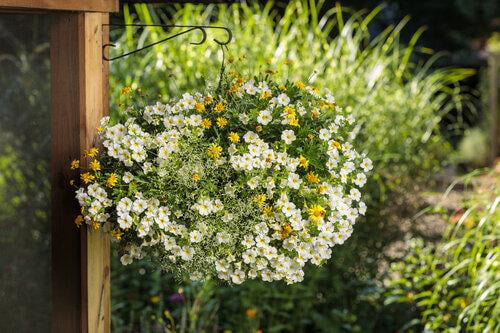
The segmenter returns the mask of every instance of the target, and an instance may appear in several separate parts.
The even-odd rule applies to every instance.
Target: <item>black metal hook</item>
[[[176,25],[154,24],[105,24],[105,26],[128,27],[126,26],[145,27],[153,27],[176,28],[187,28],[187,30],[180,32],[163,39],[147,45],[140,48],[120,55],[109,59],[106,55],[106,47],[116,47],[116,45],[111,43],[103,45],[103,59],[107,61],[111,61],[125,57],[131,55],[172,39],[195,30],[198,30],[202,32],[202,39],[196,42],[192,42],[189,44],[196,45],[200,45],[204,43],[207,39],[207,34],[206,29],[219,29],[223,30],[227,33],[228,37],[226,41],[220,41],[215,38],[214,37],[214,41],[219,45],[224,46],[228,44],[232,41],[232,32],[229,28],[221,26],[205,26],[183,25]]]

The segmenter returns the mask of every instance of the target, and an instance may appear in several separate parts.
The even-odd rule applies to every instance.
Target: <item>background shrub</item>
[[[469,98],[461,92],[458,82],[472,73],[465,69],[429,69],[435,58],[422,63],[415,56],[415,44],[423,30],[417,31],[408,45],[401,45],[398,38],[407,20],[388,28],[376,36],[370,35],[368,26],[381,9],[370,12],[354,12],[338,7],[325,11],[321,10],[322,1],[291,1],[280,17],[269,6],[243,4],[199,6],[189,5],[155,8],[144,5],[124,6],[124,22],[225,25],[231,28],[235,38],[227,51],[228,71],[235,70],[248,76],[265,71],[286,79],[308,81],[319,87],[331,90],[339,105],[351,108],[360,123],[355,134],[357,146],[374,160],[375,168],[367,188],[369,209],[365,220],[359,222],[351,239],[335,250],[332,258],[323,268],[310,268],[303,283],[290,286],[279,283],[269,284],[250,282],[238,287],[217,286],[215,282],[178,285],[167,276],[161,275],[147,262],[125,267],[113,265],[113,325],[116,330],[137,331],[141,326],[161,330],[173,319],[180,330],[205,331],[228,329],[245,332],[263,328],[266,332],[291,331],[296,332],[391,331],[400,328],[409,313],[398,308],[385,308],[383,302],[384,289],[381,280],[388,257],[386,249],[392,242],[401,238],[399,224],[403,218],[414,215],[415,209],[408,202],[408,194],[420,184],[428,182],[439,171],[451,149],[440,128],[443,119],[452,109],[459,110]],[[199,36],[187,35],[183,38],[158,45],[143,53],[113,62],[111,68],[111,94],[116,105],[120,103],[120,90],[126,86],[139,89],[151,99],[164,99],[192,90],[203,90],[208,85],[216,85],[223,54],[214,42],[195,47],[188,44]],[[121,48],[117,53],[160,40],[168,35],[159,28],[138,30],[127,28],[123,34],[116,32],[112,35]],[[180,289],[184,298],[183,302],[171,302],[170,297]]]

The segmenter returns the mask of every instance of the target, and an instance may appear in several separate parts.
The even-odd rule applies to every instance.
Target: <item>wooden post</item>
[[[79,211],[74,199],[74,190],[68,186],[70,178],[76,179],[78,175],[68,170],[68,163],[73,159],[78,159],[90,148],[96,145],[96,129],[101,118],[108,113],[108,76],[107,66],[102,57],[102,45],[107,42],[108,34],[103,32],[103,24],[108,22],[108,14],[85,12],[57,12],[52,15],[51,31],[52,141],[53,211],[53,263],[53,332],[110,332],[110,286],[109,237],[101,231],[91,231],[83,227],[79,234],[73,222]]]

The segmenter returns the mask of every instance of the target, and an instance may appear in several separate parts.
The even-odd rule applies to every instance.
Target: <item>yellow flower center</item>
[[[106,182],[106,186],[110,188],[116,186],[118,179],[117,175],[115,173],[111,173],[107,179]]]
[[[319,221],[325,216],[326,212],[324,208],[322,206],[318,205],[315,205],[308,209],[308,213],[311,220],[315,222],[317,222]]]
[[[222,151],[222,147],[216,144],[211,144],[207,150],[207,152],[208,156],[214,159],[218,159],[221,155]]]
[[[228,136],[229,140],[234,143],[236,143],[240,141],[240,137],[237,133],[233,132],[230,132]]]
[[[90,168],[95,172],[101,170],[100,162],[97,160],[93,160],[90,164]]]
[[[221,112],[225,109],[225,105],[221,102],[220,102],[215,105],[214,110],[216,113],[220,113]]]
[[[204,104],[200,103],[196,103],[195,107],[196,111],[201,112],[205,110],[205,108]]]
[[[201,123],[201,124],[203,128],[208,129],[212,126],[212,121],[210,119],[204,118]]]
[[[313,172],[312,171],[308,173],[306,177],[309,182],[315,184],[319,183],[320,179],[319,179],[318,175],[317,175]]]
[[[309,162],[304,156],[300,155],[299,160],[299,164],[302,168],[307,169],[309,164]]]
[[[228,123],[228,121],[224,118],[222,117],[218,117],[216,122],[218,127],[220,128],[224,128]]]

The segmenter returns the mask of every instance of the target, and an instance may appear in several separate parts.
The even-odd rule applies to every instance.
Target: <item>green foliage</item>
[[[460,332],[464,330],[474,332],[498,332],[500,328],[500,244],[500,231],[497,226],[500,219],[500,174],[490,174],[489,184],[484,185],[463,202],[463,208],[449,217],[449,226],[442,243],[434,244],[418,239],[412,240],[408,255],[403,261],[392,264],[391,271],[392,279],[389,283],[386,304],[403,303],[410,305],[414,309],[415,323],[427,331],[452,332]]]
[[[351,11],[338,7],[326,11],[322,10],[322,2],[294,0],[289,3],[282,16],[278,16],[269,4],[265,6],[243,4],[198,6],[190,5],[156,8],[140,5],[124,8],[125,22],[226,25],[232,29],[236,39],[229,45],[228,70],[236,70],[248,76],[264,71],[331,90],[339,105],[350,105],[359,123],[355,145],[374,159],[375,170],[367,186],[369,208],[366,219],[356,224],[353,236],[341,248],[335,249],[332,259],[326,266],[306,272],[306,280],[299,285],[247,283],[237,288],[216,288],[207,303],[215,300],[219,319],[198,327],[198,331],[230,329],[246,332],[258,327],[271,332],[289,332],[392,331],[400,327],[408,312],[400,308],[385,308],[382,302],[383,290],[377,279],[386,246],[399,237],[398,228],[393,222],[416,213],[410,209],[396,205],[401,194],[409,192],[418,184],[428,180],[439,170],[451,148],[438,127],[451,109],[460,109],[467,99],[458,86],[460,80],[471,74],[469,69],[449,69],[429,70],[435,58],[426,63],[416,63],[413,56],[415,45],[422,31],[418,31],[408,45],[399,44],[399,36],[407,21],[389,27],[377,36],[370,35],[368,26],[381,9],[368,13]],[[188,36],[158,45],[148,51],[111,63],[111,80],[113,101],[118,101],[119,91],[125,86],[139,88],[152,98],[160,94],[165,97],[178,96],[184,92],[216,85],[222,54],[213,42],[194,47],[187,42],[197,40],[197,35]],[[164,31],[154,28],[134,32],[131,27],[122,35],[112,34],[124,52],[167,36]],[[146,294],[131,282],[135,265],[128,269],[114,265],[114,275],[127,276],[128,283],[121,287],[139,295],[137,302],[147,302]],[[248,318],[245,313],[248,308],[257,309],[256,318]],[[163,289],[164,296],[176,291],[178,287],[171,285]],[[170,310],[187,306],[167,303]],[[174,316],[177,323],[182,322],[182,316]],[[155,267],[146,263],[150,272]],[[117,296],[113,302],[123,302]]]

